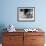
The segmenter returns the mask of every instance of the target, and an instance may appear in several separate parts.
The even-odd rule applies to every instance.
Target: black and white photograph
[[[20,21],[35,21],[35,7],[18,7],[17,10],[17,20]]]

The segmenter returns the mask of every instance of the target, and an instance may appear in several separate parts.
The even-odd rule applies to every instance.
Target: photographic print
[[[17,20],[20,21],[35,21],[35,7],[18,7],[17,10]]]

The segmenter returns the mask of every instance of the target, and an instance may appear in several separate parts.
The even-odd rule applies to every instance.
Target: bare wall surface
[[[46,29],[46,20],[45,22],[46,18],[46,7],[45,3],[46,5],[46,0],[19,0],[21,1],[15,0],[0,0],[0,24],[4,24],[6,27],[10,24],[12,24],[16,27],[14,28],[21,28],[19,29],[23,28],[21,29],[28,28],[34,28],[41,27]],[[17,8],[19,7],[35,7],[35,22],[18,22],[17,19]]]

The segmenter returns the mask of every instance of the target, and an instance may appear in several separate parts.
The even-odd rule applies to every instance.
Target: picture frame
[[[35,20],[35,7],[18,7],[17,10],[17,21],[26,22],[36,21]]]

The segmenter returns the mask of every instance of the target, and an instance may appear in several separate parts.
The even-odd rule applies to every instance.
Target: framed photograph
[[[20,21],[25,22],[28,21],[26,22],[30,21],[28,22],[35,21],[35,7],[18,7],[17,10],[17,20]]]

